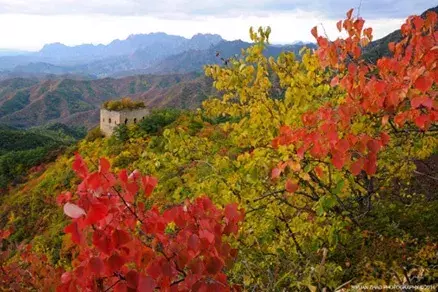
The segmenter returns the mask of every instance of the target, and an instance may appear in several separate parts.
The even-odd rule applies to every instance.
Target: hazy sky
[[[216,33],[229,40],[236,39],[248,40],[248,31],[250,26],[265,26],[270,25],[272,29],[271,43],[290,43],[297,40],[314,41],[309,30],[315,25],[322,24],[330,38],[336,38],[337,34],[335,27],[336,21],[344,17],[346,11],[350,8],[361,6],[360,15],[366,19],[366,26],[372,26],[377,39],[398,28],[407,16],[420,13],[433,6],[432,0],[354,0],[350,1],[334,0],[0,0],[0,48],[31,50],[38,50],[46,43],[60,42],[69,45],[76,45],[85,43],[106,44],[115,39],[124,39],[131,34],[157,32],[164,32],[189,37],[197,33]]]

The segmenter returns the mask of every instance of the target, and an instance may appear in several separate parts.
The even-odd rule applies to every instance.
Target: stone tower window
[[[125,126],[128,122],[128,119],[126,117],[124,124],[125,122]]]
[[[134,124],[136,124],[137,120],[138,119],[134,118]]]
[[[111,125],[111,118],[109,118],[109,122]]]

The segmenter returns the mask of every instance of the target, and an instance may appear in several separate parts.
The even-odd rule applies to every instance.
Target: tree
[[[169,290],[174,287],[180,291],[190,290],[211,291],[230,291],[226,276],[223,271],[225,267],[231,265],[237,252],[223,237],[237,234],[239,222],[243,219],[243,211],[238,209],[237,204],[228,204],[223,211],[219,209],[206,197],[201,197],[192,202],[187,201],[182,204],[168,208],[162,213],[157,206],[147,206],[147,201],[157,184],[157,179],[150,176],[142,176],[137,170],[130,174],[123,170],[117,175],[110,172],[109,162],[105,159],[100,159],[99,170],[91,174],[81,157],[77,155],[73,168],[82,181],[78,187],[76,194],[66,193],[59,196],[58,202],[64,205],[64,213],[72,218],[72,222],[65,228],[65,232],[70,234],[72,239],[78,246],[78,253],[73,262],[73,271],[63,273],[60,291],[74,291],[78,289],[89,289],[97,291],[106,291],[111,288],[121,292],[131,288],[137,291]]]
[[[70,179],[67,189],[75,190],[73,195],[66,193],[59,200],[72,220],[66,229],[75,244],[66,244],[62,252],[72,256],[71,269],[64,276],[62,289],[82,285],[91,289],[121,288],[148,285],[161,288],[186,289],[194,277],[201,279],[202,286],[223,283],[238,283],[246,290],[333,290],[355,284],[432,284],[437,280],[438,200],[436,192],[436,162],[438,149],[436,87],[437,71],[436,14],[429,14],[425,19],[410,17],[402,28],[404,39],[398,44],[390,44],[393,56],[383,58],[374,65],[360,59],[362,49],[372,38],[371,29],[363,29],[364,21],[348,11],[347,18],[336,25],[347,32],[346,37],[331,41],[312,30],[320,47],[316,51],[302,50],[302,61],[298,61],[292,53],[285,52],[276,59],[263,57],[263,51],[269,39],[270,29],[249,32],[255,44],[243,52],[242,58],[228,60],[224,66],[206,66],[206,74],[214,79],[214,85],[223,95],[204,102],[202,111],[188,115],[182,114],[177,121],[152,137],[133,134],[129,142],[114,145],[107,139],[79,143],[78,150],[89,163],[105,155],[98,165],[90,165],[91,173],[81,157],[75,157],[74,168],[82,182]],[[21,200],[7,202],[21,208],[26,198],[41,198],[48,186],[61,184],[57,177],[64,171],[68,158],[64,158],[52,170],[53,177],[32,181],[33,188],[18,191]],[[124,166],[132,171],[119,170],[117,176],[109,171],[109,160],[115,168],[125,152],[132,154]],[[178,259],[187,255],[193,263],[181,266]],[[227,227],[230,221],[233,231],[240,226],[237,239]],[[189,222],[213,222],[207,226]],[[223,211],[212,204],[226,205]],[[243,214],[239,208],[245,209],[245,220],[241,222]],[[209,215],[200,220],[196,214]],[[154,177],[161,179],[156,187]],[[146,261],[133,260],[133,255]],[[50,194],[43,198],[50,203]]]

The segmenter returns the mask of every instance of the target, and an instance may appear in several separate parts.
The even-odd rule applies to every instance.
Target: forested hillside
[[[21,128],[27,128],[33,126],[43,125],[49,122],[57,122],[90,128],[96,125],[99,120],[99,108],[104,101],[125,96],[144,101],[146,106],[156,108],[164,107],[195,108],[213,92],[211,80],[196,73],[189,74],[149,75],[132,76],[119,79],[79,80],[68,79],[38,80],[21,78],[11,79],[0,82],[0,123]]]
[[[438,283],[438,166],[438,107],[437,94],[438,70],[437,13],[408,17],[401,28],[402,38],[396,43],[388,43],[390,54],[372,63],[363,58],[364,49],[372,40],[372,30],[351,9],[337,27],[344,37],[331,41],[316,27],[310,30],[318,45],[317,50],[303,49],[298,57],[292,52],[283,52],[276,58],[265,56],[271,28],[249,30],[253,45],[245,49],[239,57],[205,67],[205,75],[213,80],[212,97],[203,101],[201,109],[194,111],[158,110],[139,124],[119,126],[111,138],[102,138],[93,131],[40,172],[30,174],[26,183],[16,186],[0,197],[0,287],[17,291],[45,291],[57,287],[57,291],[351,291],[387,286],[406,289],[422,288],[426,291],[435,291]]]
[[[15,185],[22,182],[28,173],[39,170],[40,171],[44,169],[41,165],[45,163],[51,162],[67,147],[75,143],[86,136],[86,128],[71,128],[61,124],[51,124],[46,126],[35,128],[25,131],[4,126],[0,126],[0,194],[4,194],[8,185]],[[33,169],[38,165],[40,169]]]

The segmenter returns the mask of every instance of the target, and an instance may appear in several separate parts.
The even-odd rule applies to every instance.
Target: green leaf
[[[340,193],[343,187],[345,182],[343,181],[345,180],[342,180],[338,181],[336,186],[333,190],[332,188],[332,193],[336,195]]]

